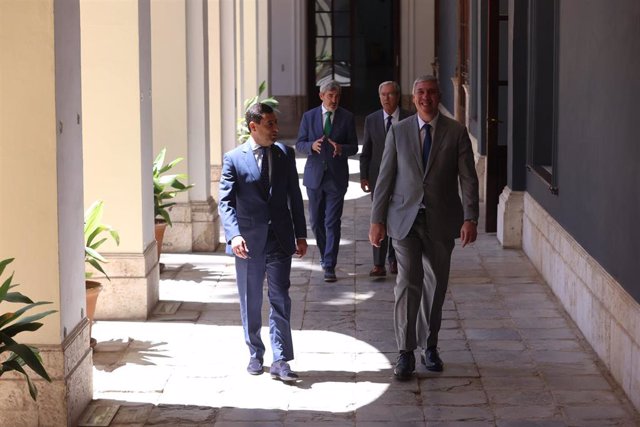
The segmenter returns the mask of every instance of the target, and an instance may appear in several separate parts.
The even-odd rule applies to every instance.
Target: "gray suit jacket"
[[[384,120],[383,108],[370,114],[365,118],[364,129],[363,147],[360,156],[360,180],[364,179],[368,180],[370,188],[374,191],[378,175],[386,138],[386,124]],[[399,115],[399,122],[412,114],[408,111],[400,108]]]
[[[439,240],[455,239],[459,237],[462,224],[465,219],[477,220],[479,213],[478,179],[475,169],[473,151],[466,127],[440,113],[437,123],[427,166],[425,171],[422,164],[422,141],[420,140],[417,116],[415,114],[393,126],[387,136],[372,207],[371,223],[385,223],[388,235],[395,239],[402,239],[407,236],[417,215],[421,203],[425,204],[427,219],[427,232],[433,238]],[[458,182],[460,186],[462,198],[461,203]]]

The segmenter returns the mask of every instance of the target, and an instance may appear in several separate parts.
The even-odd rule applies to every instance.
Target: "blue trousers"
[[[344,197],[347,189],[339,189],[332,178],[326,174],[319,188],[315,189],[311,189],[307,188],[310,226],[314,234],[321,257],[321,263],[323,268],[335,268],[338,254],[341,235],[341,219],[343,211]]]
[[[241,314],[245,340],[250,350],[250,357],[264,360],[265,347],[261,338],[263,291],[263,283],[266,275],[270,308],[269,315],[269,332],[274,362],[280,360],[291,361],[294,356],[290,322],[291,314],[291,300],[289,296],[291,263],[291,256],[283,252],[274,234],[270,231],[265,250],[262,254],[251,252],[251,258],[245,259],[236,257],[235,262]]]

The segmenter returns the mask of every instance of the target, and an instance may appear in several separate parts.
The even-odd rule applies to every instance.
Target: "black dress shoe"
[[[394,374],[397,379],[401,381],[405,381],[410,379],[415,369],[415,357],[413,351],[405,351],[400,353],[396,362],[396,365],[394,369]]]
[[[255,358],[251,358],[249,363],[247,367],[247,372],[252,375],[259,375],[263,373],[263,362],[261,359]]]
[[[439,353],[436,347],[432,349],[425,350],[421,357],[422,362],[425,366],[427,370],[435,372],[443,372],[443,362],[439,356]]]
[[[333,268],[327,267],[324,272],[324,281],[327,282],[335,282],[337,281],[337,277],[335,273],[335,269]]]
[[[284,382],[290,382],[298,380],[299,376],[294,372],[291,369],[288,363],[283,360],[281,360],[273,363],[270,368],[270,374],[273,379],[277,379]]]

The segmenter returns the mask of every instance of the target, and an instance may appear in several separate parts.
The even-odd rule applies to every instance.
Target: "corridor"
[[[309,239],[310,250],[305,258],[293,260],[292,289],[295,359],[291,364],[302,378],[292,386],[271,379],[268,374],[252,377],[245,372],[248,354],[242,335],[232,259],[219,250],[211,254],[163,254],[162,261],[167,267],[161,276],[160,304],[147,322],[97,321],[91,334],[99,341],[94,353],[94,400],[83,416],[85,425],[188,426],[505,426],[640,426],[640,418],[619,387],[615,384],[552,293],[521,251],[501,249],[494,235],[482,234],[473,246],[455,249],[439,349],[446,366],[443,373],[430,373],[420,364],[413,380],[398,383],[391,372],[397,354],[392,326],[393,276],[377,280],[369,277],[372,255],[368,237],[370,198],[359,190],[358,173],[353,173],[344,211],[342,241],[336,283],[324,283],[314,240]],[[351,172],[357,172],[357,161],[351,161]],[[268,329],[263,327],[263,339],[268,343]]]

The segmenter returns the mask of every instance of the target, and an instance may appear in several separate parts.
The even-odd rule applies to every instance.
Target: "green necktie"
[[[327,111],[326,116],[327,114],[326,119],[324,125],[324,135],[328,137],[331,131],[332,124],[331,123],[331,116],[332,112],[331,111]]]

